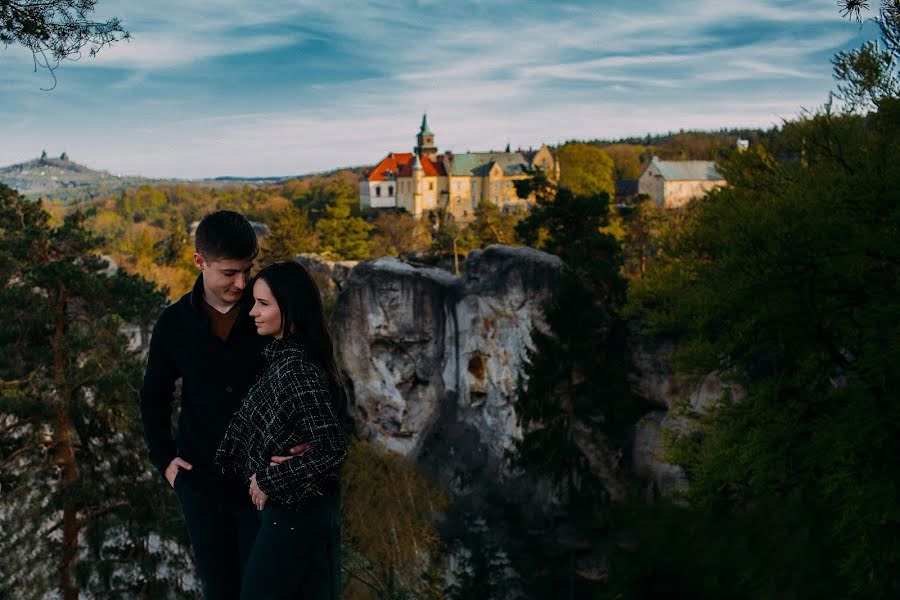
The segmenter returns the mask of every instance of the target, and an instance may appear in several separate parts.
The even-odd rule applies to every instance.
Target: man
[[[225,481],[214,467],[213,458],[231,418],[254,381],[261,365],[261,351],[267,340],[257,335],[253,321],[248,315],[253,296],[247,286],[259,246],[251,224],[239,213],[224,210],[205,215],[196,231],[194,261],[200,272],[192,291],[165,309],[154,327],[140,400],[140,408],[151,461],[174,490],[182,508],[205,598],[211,600],[239,598],[240,574],[251,549],[258,527],[258,518],[249,497],[247,485]],[[172,436],[171,411],[176,380],[181,379],[181,408],[176,437]],[[291,457],[272,457],[277,464]],[[302,452],[298,446],[291,453]]]

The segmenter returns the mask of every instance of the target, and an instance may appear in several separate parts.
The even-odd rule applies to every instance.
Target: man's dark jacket
[[[191,471],[180,471],[178,480],[205,486],[221,485],[222,479],[213,462],[216,451],[231,418],[254,381],[262,364],[261,350],[268,340],[257,335],[253,321],[248,314],[253,301],[249,287],[241,301],[240,312],[227,340],[223,342],[212,333],[208,317],[203,307],[203,282],[201,273],[192,291],[164,310],[154,328],[150,345],[148,364],[140,394],[140,409],[151,462],[162,475],[174,457],[179,456],[194,467]],[[181,406],[176,439],[172,437],[171,417],[175,382],[181,378]]]

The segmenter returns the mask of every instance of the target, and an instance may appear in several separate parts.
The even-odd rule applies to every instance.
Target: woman
[[[341,379],[335,363],[331,338],[326,324],[318,288],[306,269],[293,261],[276,263],[260,271],[253,283],[254,306],[249,314],[254,318],[258,334],[275,338],[264,351],[267,367],[232,420],[215,458],[224,475],[249,483],[249,493],[262,519],[242,580],[241,598],[273,600],[278,598],[335,599],[339,598],[339,523],[338,468],[346,455],[346,444],[335,405],[342,392]],[[292,446],[309,446],[305,452],[279,464],[269,463],[269,456],[287,456]]]

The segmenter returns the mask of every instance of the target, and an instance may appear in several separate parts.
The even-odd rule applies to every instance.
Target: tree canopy
[[[81,589],[94,597],[117,598],[157,597],[161,593],[180,594],[185,591],[174,574],[188,567],[183,531],[170,526],[176,509],[172,497],[159,502],[156,479],[147,462],[137,411],[137,389],[143,371],[139,348],[129,341],[128,331],[139,341],[163,306],[164,297],[142,278],[119,271],[108,273],[108,263],[96,253],[100,242],[84,228],[81,214],[71,214],[55,227],[39,203],[29,201],[0,184],[0,334],[0,526],[0,596],[37,599],[56,594],[67,600],[77,598]]]
[[[94,21],[91,17],[98,0],[53,0],[45,1],[23,0],[0,0],[0,42],[6,46],[16,43],[23,45],[32,52],[35,66],[47,68],[55,80],[53,73],[61,61],[80,57],[83,50],[87,49],[90,56],[94,56],[104,47],[130,37],[117,17],[104,21]]]
[[[679,413],[699,424],[674,437],[670,460],[686,467],[691,485],[682,497],[688,507],[652,516],[632,583],[662,578],[670,588],[699,597],[835,597],[880,598],[895,595],[900,583],[900,519],[895,500],[900,494],[900,388],[900,195],[894,182],[900,174],[895,158],[900,150],[900,100],[882,98],[878,112],[865,117],[824,111],[785,126],[778,145],[796,150],[778,159],[762,146],[736,155],[721,165],[729,184],[690,207],[680,228],[665,240],[663,252],[645,279],[634,283],[632,306],[654,332],[680,336],[682,369],[700,374],[715,371],[741,384],[747,395],[738,402],[725,397],[709,414]],[[669,548],[664,567],[652,549],[663,545]],[[689,531],[704,531],[700,551]]]

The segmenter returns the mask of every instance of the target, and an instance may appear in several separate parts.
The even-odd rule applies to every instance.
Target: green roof
[[[717,169],[714,161],[662,161],[654,157],[652,163],[656,165],[664,179],[671,181],[697,180],[718,181],[724,179]]]
[[[475,152],[475,153],[453,154],[451,162],[451,176],[486,176],[495,163],[500,166],[506,176],[516,175],[525,173],[525,169],[529,167],[529,161],[520,152]]]
[[[427,114],[423,113],[423,117],[421,125],[419,135],[434,135],[429,129],[427,122]]]

